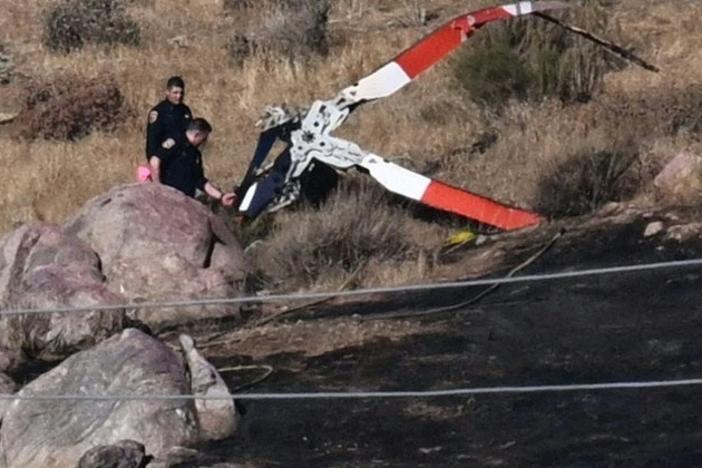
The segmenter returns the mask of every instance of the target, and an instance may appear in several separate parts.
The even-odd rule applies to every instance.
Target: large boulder
[[[195,402],[189,399],[131,400],[111,400],[36,401],[12,400],[6,411],[0,430],[0,466],[15,466],[44,468],[75,467],[81,456],[94,447],[112,445],[124,440],[134,440],[144,445],[147,453],[160,458],[167,458],[169,451],[175,447],[192,445],[209,437],[207,431],[201,431]],[[91,349],[74,355],[52,370],[36,379],[21,390],[18,395],[152,395],[207,394],[209,388],[198,380],[201,371],[190,372],[182,357],[160,341],[134,329],[128,329]]]
[[[108,283],[112,290],[132,301],[174,301],[208,297],[233,297],[241,293],[248,268],[241,245],[219,217],[215,216],[206,206],[174,189],[160,184],[136,184],[118,187],[89,201],[65,226],[65,233],[75,234],[91,246],[99,255]],[[138,318],[157,330],[170,323],[184,320],[236,315],[239,309],[235,306],[213,308],[193,307],[184,310],[168,309],[139,311]]]
[[[0,304],[4,310],[21,309],[51,309],[59,307],[85,307],[120,304],[125,301],[122,297],[110,291],[100,270],[99,258],[89,247],[77,238],[65,234],[56,226],[42,224],[33,226],[24,226],[10,233],[0,240]],[[88,310],[82,313],[54,313],[6,315],[0,319],[0,349],[22,350],[31,356],[50,358],[62,357],[78,350],[87,348],[123,329],[125,325],[125,314],[124,310],[106,311]]]
[[[654,179],[654,186],[659,197],[670,202],[690,205],[698,203],[702,200],[702,156],[687,152],[682,152],[675,156],[661,171]]]

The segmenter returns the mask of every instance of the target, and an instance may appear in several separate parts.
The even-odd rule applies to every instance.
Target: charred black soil
[[[276,372],[250,392],[271,392],[446,389],[474,387],[684,379],[702,377],[702,345],[697,338],[702,325],[700,305],[701,266],[685,268],[503,285],[474,306],[416,318],[377,319],[377,312],[410,312],[463,301],[475,296],[482,288],[384,296],[381,301],[328,306],[294,317],[284,329],[291,344],[298,331],[313,322],[320,327],[318,337],[296,336],[307,341],[310,349],[343,326],[361,330],[394,322],[413,330],[405,334],[373,334],[326,351],[309,352],[295,348],[256,353],[259,346],[265,347],[266,336],[210,352],[210,358],[219,366],[252,362],[272,365]],[[642,390],[618,390],[460,397],[350,400],[244,401],[243,427],[235,438],[201,447],[199,458],[186,466],[248,462],[263,466],[393,466],[543,466],[564,467],[639,466],[702,466],[702,399],[696,386]],[[702,256],[700,236],[684,242],[664,239],[663,234],[644,238],[643,231],[651,217],[586,227],[560,241],[520,275],[697,257]],[[535,247],[549,236],[532,233],[509,241],[523,246],[531,240]],[[225,374],[233,389],[252,375]]]

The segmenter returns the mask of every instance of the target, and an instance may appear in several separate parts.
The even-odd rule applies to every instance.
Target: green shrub
[[[553,24],[531,17],[498,24],[493,24],[476,33],[472,47],[459,52],[454,63],[454,73],[461,86],[468,91],[475,101],[488,106],[499,108],[510,98],[539,100],[548,96],[555,96],[566,102],[589,100],[601,84],[604,74],[619,67],[621,63],[602,48]],[[585,6],[565,15],[564,21],[578,25],[596,34],[606,36],[610,33],[617,37],[615,26],[611,24],[611,17],[605,8],[609,0],[590,0]]]
[[[480,48],[456,63],[455,71],[463,88],[470,93],[472,99],[478,103],[488,106],[495,106],[500,107],[506,103],[508,99],[515,97],[525,99],[531,86],[531,78],[530,71],[515,52],[506,44],[497,43],[486,48]]]
[[[65,53],[82,48],[87,43],[108,45],[117,44],[137,45],[140,40],[140,30],[136,22],[127,15],[124,4],[121,0],[63,0],[53,6],[45,13],[43,42],[49,50]]]

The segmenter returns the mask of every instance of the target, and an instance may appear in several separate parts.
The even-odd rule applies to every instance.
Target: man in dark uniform
[[[184,132],[192,117],[191,109],[183,103],[185,88],[184,80],[177,76],[173,76],[167,82],[165,99],[150,110],[148,117],[146,145],[146,157],[148,161],[153,156],[164,140],[170,136],[174,135],[178,135]]]
[[[203,191],[211,197],[220,201],[225,206],[232,206],[236,197],[234,193],[224,193],[212,185],[205,176],[202,164],[202,156],[199,148],[207,139],[212,130],[211,126],[205,119],[197,118],[191,120],[184,132],[177,133],[163,141],[150,160],[153,181],[173,187],[194,198],[197,188]]]

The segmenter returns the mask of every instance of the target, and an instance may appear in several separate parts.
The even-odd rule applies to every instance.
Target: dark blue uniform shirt
[[[152,156],[156,155],[156,152],[161,145],[169,136],[176,135],[180,135],[185,132],[187,126],[193,117],[190,108],[184,104],[174,104],[165,99],[150,110],[148,119],[146,145],[146,155],[147,161]]]
[[[203,190],[207,180],[204,175],[201,152],[187,140],[184,131],[178,135],[166,139],[158,148],[155,155],[161,160],[160,175],[161,182],[177,189],[189,196],[194,197],[197,189]]]

